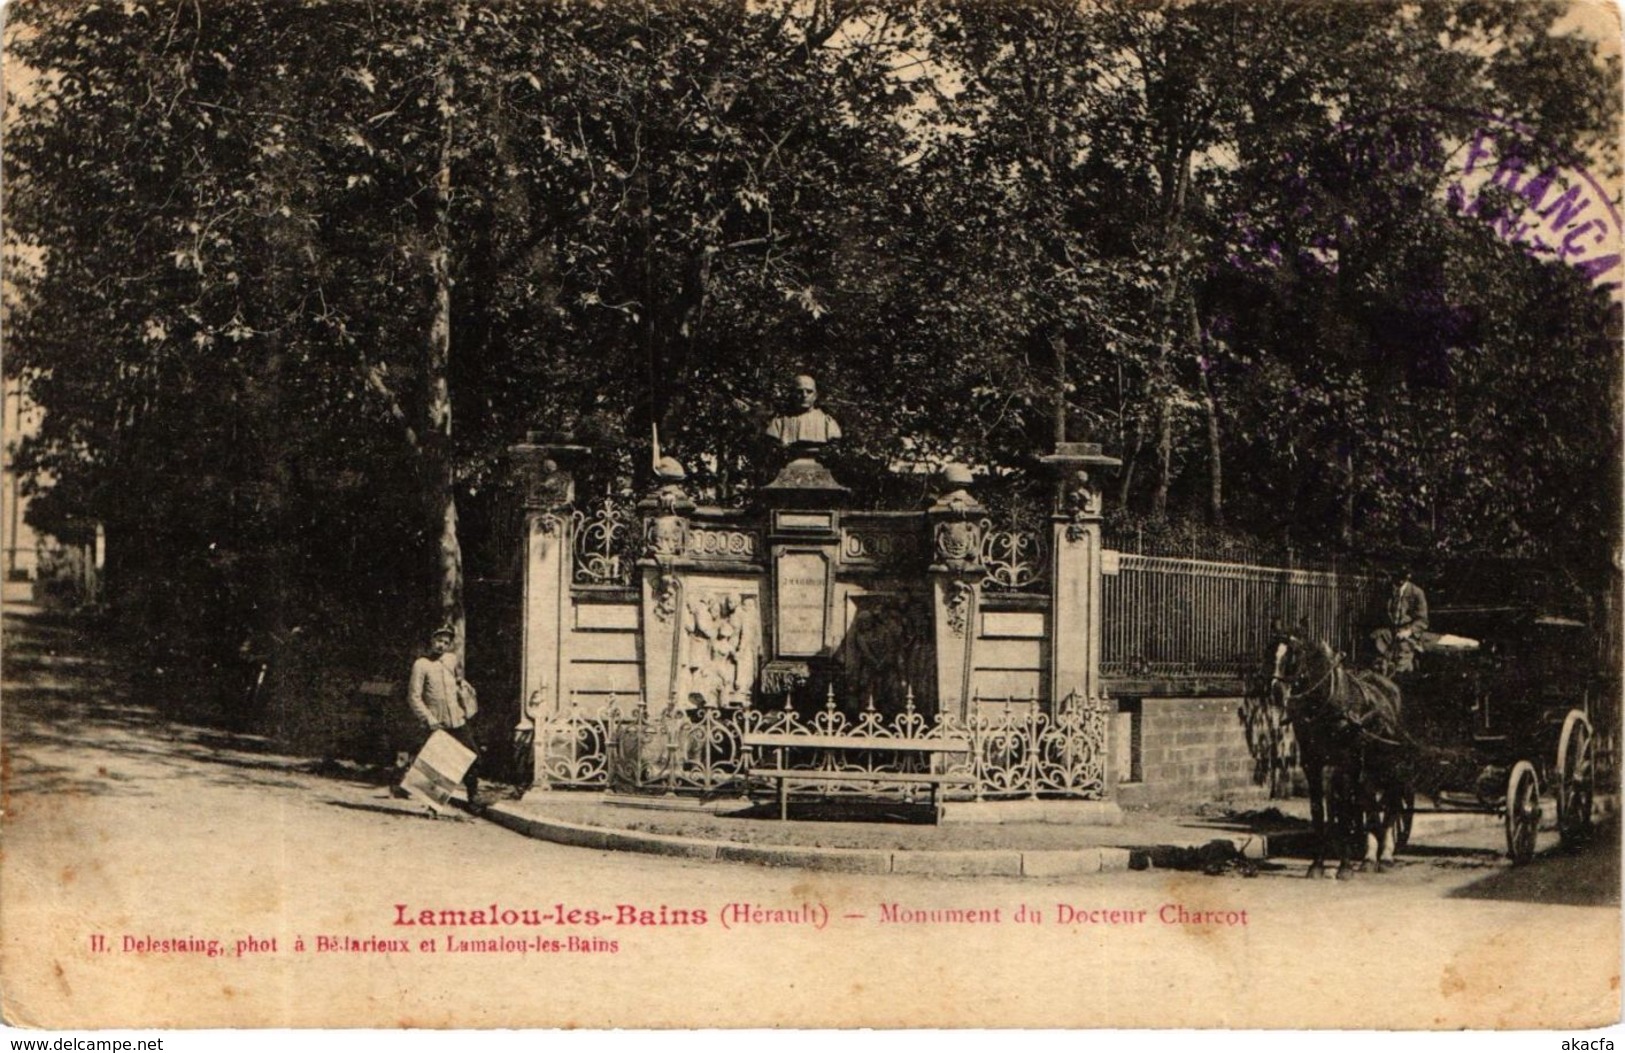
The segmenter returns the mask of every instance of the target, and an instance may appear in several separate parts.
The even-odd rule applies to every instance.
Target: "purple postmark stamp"
[[[1479,126],[1458,147],[1447,163],[1450,180],[1446,191],[1451,205],[1465,215],[1484,215],[1501,237],[1540,258],[1550,258],[1577,268],[1599,285],[1619,285],[1624,274],[1621,256],[1622,233],[1620,215],[1605,189],[1582,165],[1564,159],[1526,127],[1500,117],[1479,114]],[[1492,188],[1498,188],[1496,208],[1483,208]]]
[[[1349,186],[1385,177],[1425,189],[1455,213],[1482,219],[1501,239],[1535,256],[1573,266],[1598,286],[1618,289],[1625,280],[1625,232],[1613,197],[1582,163],[1520,123],[1497,115],[1442,109],[1394,110],[1344,124],[1320,158],[1319,176]],[[1268,265],[1279,259],[1280,247],[1252,230],[1242,238],[1242,252],[1232,261]],[[1289,179],[1299,194],[1314,194],[1317,190],[1294,156],[1286,157],[1286,168],[1298,173]],[[1312,244],[1323,249],[1329,239],[1322,237]]]

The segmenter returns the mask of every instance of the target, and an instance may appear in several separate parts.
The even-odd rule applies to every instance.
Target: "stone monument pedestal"
[[[816,448],[797,446],[791,459],[762,491],[768,522],[769,643],[761,680],[762,692],[770,699],[787,695],[822,700],[833,679],[832,661],[838,638],[835,583],[840,541],[840,508],[849,493],[816,457]]]

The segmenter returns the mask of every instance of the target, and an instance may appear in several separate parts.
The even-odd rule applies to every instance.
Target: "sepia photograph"
[[[1202,1029],[1181,1043],[1390,1042],[1601,1051],[1621,1021],[1620,735],[1625,601],[1621,13],[1611,1],[1518,0],[14,0],[4,10],[0,731],[0,1016],[9,1034],[283,1029],[276,1049],[330,1032],[569,1029]]]

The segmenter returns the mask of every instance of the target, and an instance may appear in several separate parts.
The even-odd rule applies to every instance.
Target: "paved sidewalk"
[[[1125,813],[1121,824],[1107,825],[1021,819],[1017,821],[931,824],[897,806],[871,806],[863,817],[805,805],[799,818],[780,822],[769,808],[737,802],[712,810],[591,795],[534,792],[520,800],[494,803],[483,809],[486,818],[525,835],[567,845],[696,859],[860,873],[901,873],[952,876],[1056,877],[1153,867],[1175,869],[1247,868],[1263,858],[1303,855],[1310,842],[1307,801],[1263,801]],[[1416,814],[1412,837],[1418,842],[1465,830],[1498,828],[1499,818],[1482,813],[1422,810]]]

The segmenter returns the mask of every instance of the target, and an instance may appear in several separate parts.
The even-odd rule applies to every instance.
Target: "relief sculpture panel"
[[[900,711],[910,690],[919,709],[928,714],[935,712],[935,669],[929,601],[925,594],[899,593],[857,593],[848,595],[848,626],[839,656],[843,660],[846,697],[860,707],[872,696],[877,708],[886,713]]]
[[[750,697],[756,681],[761,645],[759,600],[754,593],[735,591],[714,591],[688,596],[684,604],[682,631],[679,641],[678,667],[681,679],[677,696],[684,708],[713,707],[744,704]]]

